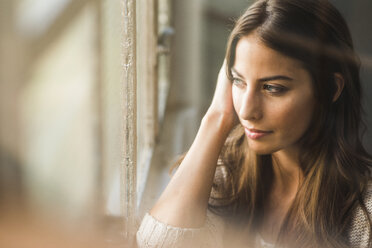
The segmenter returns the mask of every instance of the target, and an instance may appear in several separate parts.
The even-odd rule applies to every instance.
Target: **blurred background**
[[[200,121],[212,98],[218,71],[223,61],[226,42],[234,21],[252,2],[247,0],[123,0],[119,1],[99,0],[0,0],[0,217],[0,247],[7,247],[20,239],[26,242],[12,247],[28,247],[48,239],[66,240],[81,236],[86,244],[76,242],[81,248],[93,242],[101,248],[97,238],[110,247],[123,246],[133,234],[144,213],[150,209],[170,179],[168,172],[170,166],[191,144],[198,128]],[[356,49],[361,57],[362,65],[361,73],[365,96],[364,100],[366,127],[372,127],[372,28],[372,1],[332,0],[348,22],[352,32]],[[372,130],[368,130],[363,138],[368,151],[372,153]],[[136,128],[132,130],[126,129],[128,123],[134,123]],[[135,48],[135,54],[129,54],[127,48]],[[132,82],[127,76],[129,71],[134,76]],[[135,84],[135,88],[126,87],[131,82]],[[30,243],[30,236],[39,240]],[[132,63],[126,62],[128,53]]]

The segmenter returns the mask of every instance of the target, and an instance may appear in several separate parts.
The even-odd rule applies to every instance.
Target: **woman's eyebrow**
[[[265,82],[278,80],[293,81],[293,78],[287,76],[281,75],[273,75],[275,76],[271,76],[258,79],[257,81],[261,82]],[[243,78],[244,80],[244,77],[238,72],[237,72],[235,68],[231,68],[232,73],[236,74],[237,76]]]
[[[236,74],[238,77],[245,78],[238,72],[237,72],[235,68],[231,68],[232,73]]]
[[[259,82],[265,82],[278,80],[293,81],[293,78],[287,77],[289,76],[279,75],[275,75],[273,76],[267,77],[258,79]]]

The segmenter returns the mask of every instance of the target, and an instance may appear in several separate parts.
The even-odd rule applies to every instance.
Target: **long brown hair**
[[[228,41],[226,56],[228,77],[232,78],[231,69],[235,61],[236,46],[239,40],[254,31],[265,45],[285,55],[300,61],[311,75],[317,104],[311,127],[301,139],[301,152],[300,163],[304,178],[280,229],[277,245],[296,247],[349,247],[347,236],[353,213],[359,205],[369,221],[370,231],[372,226],[363,199],[370,179],[371,157],[363,147],[360,134],[364,126],[362,121],[361,88],[359,73],[360,63],[354,51],[352,39],[347,24],[335,7],[325,0],[261,0],[254,3],[237,21]],[[270,155],[257,155],[250,151],[242,128],[239,124],[231,133],[221,154],[215,182],[213,186],[209,209],[239,225],[244,226],[253,236],[256,232],[263,215],[263,206],[273,174],[272,169],[272,160]],[[333,98],[336,88],[335,73],[341,74],[344,80],[344,88],[338,100],[333,103]],[[222,180],[218,179],[218,175],[226,175]]]

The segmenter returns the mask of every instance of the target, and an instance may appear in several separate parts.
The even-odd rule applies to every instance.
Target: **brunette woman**
[[[354,50],[350,32],[341,14],[327,0],[261,0],[256,2],[240,17],[231,33],[227,46],[226,58],[219,74],[216,90],[212,103],[204,117],[194,143],[182,160],[175,174],[155,205],[145,217],[137,234],[137,244],[143,247],[371,247],[372,184],[370,184],[372,159],[361,143],[360,131],[362,127],[361,87],[359,75],[359,62]]]

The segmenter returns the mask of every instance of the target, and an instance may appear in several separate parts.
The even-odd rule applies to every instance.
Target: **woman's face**
[[[281,54],[264,45],[255,34],[251,34],[240,39],[237,44],[234,66],[232,68],[232,74],[234,78],[232,89],[234,107],[247,136],[249,147],[258,154],[269,154],[280,151],[298,152],[298,142],[308,128],[312,118],[315,102],[310,74],[302,67],[300,62],[296,60]]]

